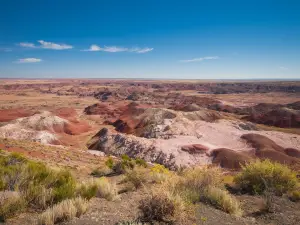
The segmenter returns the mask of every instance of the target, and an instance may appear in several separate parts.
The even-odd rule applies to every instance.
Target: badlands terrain
[[[3,79],[0,82],[0,148],[5,156],[10,153],[19,153],[26,158],[43,163],[50,167],[67,168],[77,180],[83,181],[93,178],[94,174],[107,165],[109,160],[124,160],[124,158],[144,160],[150,167],[157,164],[163,165],[170,173],[182,171],[186,168],[213,166],[220,168],[226,176],[231,177],[238,173],[243,165],[258,160],[268,160],[285,165],[300,174],[300,82],[292,81],[244,81],[148,80],[69,79],[59,80],[25,80]],[[239,195],[235,193],[242,206],[243,212],[242,216],[236,217],[206,204],[197,205],[194,215],[186,220],[173,223],[182,224],[295,224],[300,221],[299,202],[292,202],[287,198],[275,196],[272,201],[277,211],[270,213],[259,213],[265,198],[258,195]],[[86,214],[68,222],[58,221],[69,224],[112,224],[137,220],[139,213],[139,203],[150,192],[147,187],[124,191],[123,173],[107,176],[108,180],[116,184],[118,191],[118,200],[110,201],[104,198],[92,198]],[[26,210],[6,220],[5,224],[35,224],[41,212],[37,210]],[[230,179],[227,183],[233,185]]]

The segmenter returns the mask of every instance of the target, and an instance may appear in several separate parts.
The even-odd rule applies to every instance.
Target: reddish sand
[[[26,117],[31,116],[35,114],[35,112],[28,110],[20,108],[16,108],[14,109],[8,109],[0,110],[0,122],[6,122],[17,119],[22,117]]]

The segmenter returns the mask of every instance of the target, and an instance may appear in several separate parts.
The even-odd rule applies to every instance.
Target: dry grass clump
[[[20,212],[24,209],[24,203],[25,203],[21,196],[19,192],[5,191],[0,191],[0,222],[5,222],[6,219],[11,217]]]
[[[150,193],[145,198],[140,201],[139,205],[139,209],[141,214],[140,216],[140,220],[146,222],[151,222],[155,221],[160,222],[172,222],[177,221],[183,224],[187,217],[187,205],[180,196],[170,192],[166,189],[161,187],[156,189],[152,189]]]
[[[155,164],[155,165],[151,167],[149,172],[149,168],[147,168],[139,166],[136,167],[131,170],[126,170],[124,182],[129,182],[137,189],[144,185],[148,183],[158,183],[156,184],[162,183],[172,176],[174,174],[162,165],[158,164]]]
[[[228,193],[228,191],[215,187],[209,187],[205,192],[205,194],[203,194],[203,201],[207,201],[210,204],[230,214],[236,215],[237,216],[241,216],[242,213],[239,201],[233,196]]]
[[[94,181],[98,187],[96,195],[97,197],[104,198],[111,201],[115,200],[118,198],[118,194],[116,184],[109,181],[107,178],[103,177],[99,179]]]
[[[79,196],[83,197],[89,200],[93,197],[97,197],[104,198],[108,200],[113,200],[117,199],[118,195],[117,194],[117,188],[115,183],[113,183],[105,177],[102,177],[98,179],[92,179],[82,183],[77,186],[76,195]]]
[[[41,225],[52,225],[61,222],[73,219],[75,217],[79,217],[87,211],[88,205],[88,201],[80,197],[76,197],[78,198],[71,199],[67,199],[49,208],[39,216],[38,220],[38,224]]]
[[[280,195],[294,190],[299,182],[297,178],[296,173],[286,166],[279,163],[273,162],[266,160],[262,161],[258,160],[253,162],[248,163],[244,166],[242,166],[242,170],[235,178],[236,183],[242,191],[254,194],[263,194],[267,189],[272,190],[275,194]]]

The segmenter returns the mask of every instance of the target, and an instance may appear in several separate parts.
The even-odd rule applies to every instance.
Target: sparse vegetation
[[[70,210],[75,207],[77,215],[86,210],[84,203],[81,207],[81,202],[85,203],[85,199],[89,199],[96,196],[112,200],[116,198],[117,192],[115,185],[111,183],[105,178],[91,180],[84,183],[78,183],[69,171],[62,169],[52,169],[41,163],[29,160],[18,154],[0,154],[0,219],[4,221],[8,218],[16,214],[26,208],[38,209],[38,210],[48,208],[43,217],[44,224],[52,224],[52,220],[56,221],[73,215],[71,211],[66,212],[67,214],[56,216],[50,213],[56,213],[57,208],[48,209],[55,204],[59,205],[55,207],[61,208],[66,207],[66,204],[70,204]],[[72,202],[68,201],[65,199],[73,199]],[[59,203],[65,201],[60,206]]]
[[[0,191],[0,222],[4,222],[7,218],[9,218],[20,212],[24,209],[24,201],[18,192],[6,191]]]
[[[281,195],[290,191],[294,190],[298,182],[295,171],[294,172],[286,166],[275,162],[272,162],[269,160],[260,161],[258,160],[253,162],[249,163],[242,167],[242,171],[236,176],[235,181],[236,183],[242,191],[254,194],[263,194],[267,187],[268,186],[274,193],[274,194]]]
[[[49,208],[39,216],[38,223],[40,225],[52,225],[61,222],[73,219],[74,217],[78,217],[85,213],[87,211],[88,205],[88,201],[80,197],[72,199],[67,199]]]

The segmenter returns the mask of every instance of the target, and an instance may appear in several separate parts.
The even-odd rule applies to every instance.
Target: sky
[[[213,79],[300,79],[300,0],[221,0],[199,1],[141,0],[137,1],[129,0],[100,0],[96,1],[88,0],[83,1],[57,0],[9,0],[0,2],[0,78],[118,78]]]

